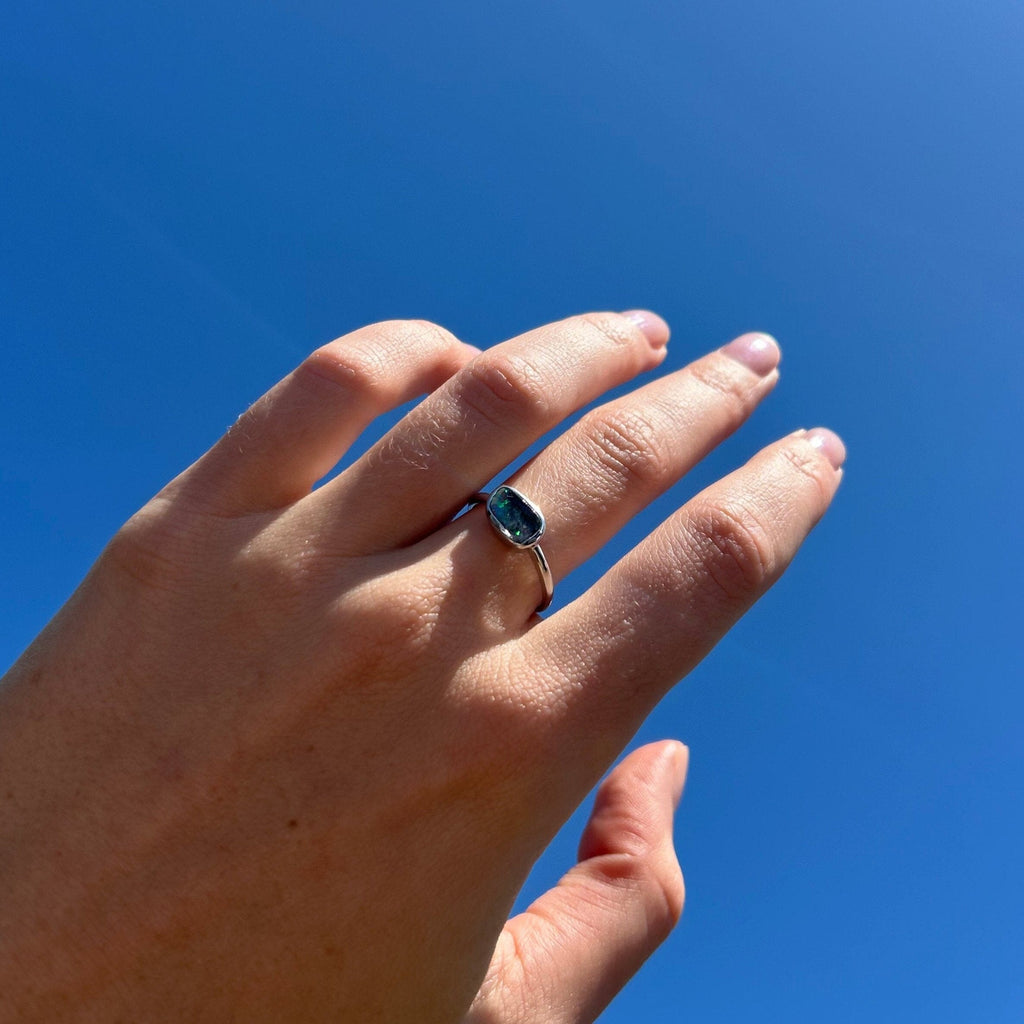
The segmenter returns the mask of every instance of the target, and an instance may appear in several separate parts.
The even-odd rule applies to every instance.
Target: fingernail
[[[652,346],[656,348],[663,348],[669,341],[670,329],[666,321],[656,314],[647,310],[628,310],[621,314],[637,325],[645,335]]]
[[[678,807],[683,791],[688,770],[690,751],[686,745],[678,741],[673,745],[672,756],[674,773],[673,784],[673,806]]]
[[[805,435],[810,444],[821,451],[828,459],[833,467],[838,470],[844,463],[846,458],[846,448],[839,436],[827,428],[819,427],[809,430]]]
[[[747,333],[730,342],[721,351],[761,376],[765,376],[775,369],[780,360],[781,354],[778,344],[772,336],[762,333]]]

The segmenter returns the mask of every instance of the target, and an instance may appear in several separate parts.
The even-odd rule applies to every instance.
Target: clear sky
[[[0,408],[0,661],[10,663],[66,597],[116,527],[312,347],[375,318],[425,316],[481,346],[574,311],[651,306],[673,324],[670,369],[750,328],[774,332],[783,347],[782,383],[752,422],[555,596],[566,601],[687,495],[788,430],[826,423],[844,436],[850,454],[839,498],[786,577],[651,717],[637,740],[676,736],[692,746],[692,769],[676,832],[689,895],[682,925],[602,1019],[608,1022],[1016,1022],[1024,1019],[1024,720],[1020,442],[1024,370],[1024,6],[1010,0],[818,0],[378,2],[18,3],[8,6],[0,46],[0,299],[4,400]],[[533,894],[569,865],[581,822],[575,819],[544,856],[529,884]]]

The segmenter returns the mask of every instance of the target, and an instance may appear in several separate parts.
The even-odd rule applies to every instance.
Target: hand
[[[670,929],[682,907],[682,882],[671,846],[671,814],[685,775],[685,748],[673,741],[637,750],[606,780],[581,845],[581,864],[523,916],[504,920],[533,861],[662,696],[781,573],[839,485],[842,443],[826,430],[793,433],[690,501],[577,600],[541,620],[537,564],[499,539],[480,506],[453,520],[468,499],[545,432],[608,389],[662,363],[668,328],[653,314],[595,314],[548,325],[480,354],[434,325],[397,321],[369,326],[320,349],[246,412],[218,444],[164,489],[118,532],[78,591],[0,685],[0,1021],[368,1021],[589,1022]],[[752,335],[588,413],[512,478],[548,516],[543,548],[557,583],[745,419],[776,382],[777,349],[769,339]],[[377,415],[424,392],[428,397],[338,477],[312,488]]]

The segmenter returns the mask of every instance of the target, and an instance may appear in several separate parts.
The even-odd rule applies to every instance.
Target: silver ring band
[[[469,506],[484,503],[489,521],[497,534],[508,544],[518,549],[530,551],[533,555],[539,572],[543,594],[536,611],[541,612],[548,608],[553,598],[553,580],[549,564],[539,544],[546,527],[545,519],[539,508],[513,487],[502,484],[492,492],[479,492],[470,499]]]

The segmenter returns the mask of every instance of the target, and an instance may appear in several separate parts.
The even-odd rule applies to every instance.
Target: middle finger
[[[367,554],[407,545],[430,533],[462,507],[471,496],[548,430],[604,392],[663,361],[668,325],[651,313],[598,313],[574,317],[537,329],[482,353],[412,411],[351,467],[311,496],[323,522],[320,534],[336,553]]]

